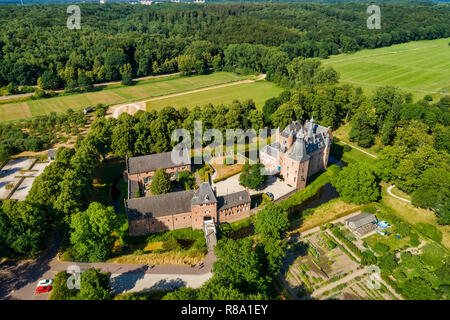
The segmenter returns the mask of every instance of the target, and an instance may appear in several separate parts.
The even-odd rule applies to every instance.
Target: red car
[[[51,286],[47,285],[48,286],[40,286],[36,288],[36,293],[38,294],[48,292],[51,290]]]

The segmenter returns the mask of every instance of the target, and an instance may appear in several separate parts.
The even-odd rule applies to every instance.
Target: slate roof
[[[294,121],[296,122],[291,123],[281,132],[280,133],[282,136],[287,138],[288,137],[291,135],[293,135],[303,127],[299,121]]]
[[[126,200],[128,220],[138,220],[147,217],[158,217],[182,213],[191,212],[191,206],[190,201],[195,193],[193,190],[176,192],[175,192],[147,197]]]
[[[139,185],[138,181],[134,180],[128,180],[128,199],[131,199],[139,197]]]
[[[347,224],[348,225],[352,228],[355,229],[370,223],[375,223],[377,220],[375,215],[373,214],[363,212],[355,216],[345,220]]]
[[[130,174],[134,174],[146,172],[154,171],[158,169],[165,169],[177,167],[190,164],[191,160],[189,156],[186,155],[182,160],[181,163],[175,163],[172,159],[171,152],[161,153],[148,155],[129,158],[127,160],[127,172]]]
[[[315,123],[313,117],[310,121],[306,121],[303,127],[298,120],[288,125],[280,134],[285,137],[293,136],[297,139],[294,142],[294,148],[289,156],[293,159],[299,161],[296,159],[302,159],[302,161],[308,159],[304,152],[302,143],[304,144],[306,151],[306,155],[312,153],[316,150],[321,149],[331,144],[330,137],[328,133],[328,128],[322,126]],[[299,138],[304,138],[304,143],[297,142]]]
[[[226,195],[218,197],[218,211],[227,209],[240,205],[251,202],[249,191],[245,190],[243,191],[242,191]]]
[[[293,145],[292,151],[289,153],[288,157],[296,161],[301,162],[308,160],[311,157],[307,154],[307,150],[304,138],[302,132],[300,132],[296,140]]]
[[[212,203],[217,203],[217,200],[211,187],[209,183],[207,182],[203,182],[195,192],[190,202],[193,205]]]

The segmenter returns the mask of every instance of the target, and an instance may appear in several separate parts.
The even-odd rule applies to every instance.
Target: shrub
[[[333,226],[333,224],[331,223],[327,223],[326,226],[326,228],[331,229]]]
[[[321,225],[320,228],[321,231],[323,231],[327,228],[325,226]]]
[[[365,250],[362,254],[361,264],[364,265],[372,265],[376,264],[377,260],[376,256],[374,255],[372,251],[368,250]]]
[[[75,297],[79,291],[80,290],[74,289],[69,289],[67,285],[67,281],[68,279],[71,275],[69,274],[65,271],[60,271],[55,275],[50,296],[49,295],[49,300],[69,300]]]
[[[414,225],[419,232],[421,234],[435,241],[440,243],[442,240],[442,232],[440,231],[434,226],[430,224],[421,222]]]
[[[165,250],[173,250],[179,248],[181,246],[179,242],[174,238],[170,238],[172,239],[169,239],[163,243],[162,248]]]
[[[419,237],[418,237],[417,233],[411,233],[410,236],[410,244],[412,247],[416,247],[420,245]]]
[[[352,147],[348,145],[344,145],[343,149],[345,153],[346,152],[350,152],[352,149]]]
[[[394,254],[393,253],[382,256],[377,260],[379,261],[378,266],[380,267],[381,271],[387,274],[387,275],[391,275],[397,266],[397,262]]]
[[[395,232],[396,232],[402,236],[403,237],[407,237],[410,233],[410,228],[407,224],[403,223],[398,223],[395,228]]]
[[[332,228],[334,229],[331,229],[332,234],[345,244],[357,257],[362,258],[362,254],[358,247],[352,242],[345,237],[340,230],[336,227]]]
[[[389,246],[379,242],[377,242],[374,246],[373,250],[374,249],[378,254],[383,254],[388,252],[390,248],[389,247]]]

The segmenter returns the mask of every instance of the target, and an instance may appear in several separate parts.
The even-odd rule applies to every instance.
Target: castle
[[[328,159],[330,151],[332,139],[332,134],[330,129],[316,124],[313,118],[302,125],[299,121],[295,121],[290,124],[282,131],[278,128],[276,133],[275,142],[271,143],[260,150],[260,162],[265,165],[267,171],[273,173],[278,173],[284,178],[284,182],[296,189],[302,189],[306,187],[307,179],[316,173],[327,168]]]
[[[134,236],[145,235],[151,233],[189,227],[193,229],[202,229],[204,221],[213,221],[217,223],[231,222],[245,218],[250,215],[250,206],[251,202],[249,192],[245,190],[221,196],[217,196],[208,182],[202,182],[197,190],[181,191],[158,195],[148,195],[140,198],[140,190],[144,190],[152,180],[154,174],[157,169],[163,169],[172,179],[176,178],[179,172],[186,170],[191,171],[191,165],[189,156],[180,163],[174,163],[171,158],[170,152],[162,153],[130,158],[126,162],[126,170],[124,174],[128,182],[128,198],[125,203],[129,227],[129,235]]]
[[[130,158],[126,159],[126,169],[124,175],[128,182],[128,198],[125,202],[126,211],[129,224],[129,235],[134,236],[145,235],[150,233],[189,227],[196,229],[201,229],[206,221],[213,221],[217,224],[236,221],[250,216],[251,202],[250,195],[247,190],[232,193],[219,197],[208,182],[202,182],[197,190],[181,191],[158,195],[147,194],[141,198],[141,190],[147,190],[157,169],[163,169],[172,179],[176,179],[180,171],[192,171],[191,158],[187,156],[177,163],[172,162],[171,152],[162,153]],[[285,183],[297,189],[302,189],[306,187],[307,179],[321,170],[326,169],[331,146],[332,136],[331,129],[316,124],[312,118],[303,125],[297,121],[292,122],[282,131],[278,128],[275,137],[275,141],[260,150],[260,162],[265,165],[267,171],[281,174]]]

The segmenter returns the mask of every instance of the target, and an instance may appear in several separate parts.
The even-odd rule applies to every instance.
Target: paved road
[[[129,292],[156,289],[172,289],[186,286],[197,288],[211,277],[212,266],[215,260],[213,252],[208,253],[204,263],[193,267],[187,266],[151,266],[139,264],[87,263],[60,262],[57,257],[62,238],[62,234],[56,233],[48,249],[42,256],[35,260],[19,261],[7,261],[0,264],[0,299],[43,300],[48,299],[48,293],[39,295],[34,294],[37,281],[41,279],[53,278],[57,272],[65,270],[70,266],[77,265],[82,271],[92,267],[99,268],[104,272],[111,272],[111,286],[113,293]]]

